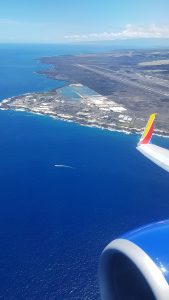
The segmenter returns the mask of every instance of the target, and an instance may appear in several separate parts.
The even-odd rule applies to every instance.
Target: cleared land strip
[[[86,69],[87,70],[103,76],[108,78],[111,80],[120,82],[126,85],[134,86],[135,87],[146,90],[151,93],[157,94],[160,95],[169,97],[169,91],[167,92],[163,92],[165,91],[155,89],[146,85],[141,84],[137,82],[130,80],[127,78],[118,74],[113,74],[113,72],[111,70],[104,68],[96,66],[89,66],[78,64],[75,66]]]
[[[134,72],[131,74],[129,74],[125,72],[124,74],[120,73],[118,74],[125,76],[130,79],[132,80],[133,79],[137,79],[137,80],[147,84],[148,82],[150,85],[154,85],[164,88],[169,89],[169,80],[165,80],[158,77],[153,76],[149,76],[138,73],[134,73]],[[110,68],[109,71],[111,71]]]

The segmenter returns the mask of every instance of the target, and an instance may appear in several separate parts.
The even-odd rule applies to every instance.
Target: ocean
[[[121,234],[138,226],[151,222],[165,219],[169,217],[169,196],[168,174],[145,158],[135,149],[139,136],[134,134],[130,135],[82,126],[72,123],[57,121],[51,118],[22,112],[6,111],[0,111],[0,242],[0,299],[18,299],[96,300],[100,299],[98,283],[98,266],[100,254],[107,243]],[[85,46],[73,45],[0,45],[0,99],[28,92],[47,90],[64,85],[63,81],[54,81],[37,74],[36,71],[47,67],[38,61],[38,57],[45,56],[103,51],[102,47],[98,49],[91,45]],[[169,138],[154,137],[154,141],[158,144],[169,148]],[[71,168],[59,168],[54,165],[65,165]]]

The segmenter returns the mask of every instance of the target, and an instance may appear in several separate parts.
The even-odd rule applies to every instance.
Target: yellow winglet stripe
[[[151,114],[146,126],[145,130],[141,139],[141,140],[145,138],[147,135],[152,125],[157,114],[158,113],[154,113],[152,114]]]

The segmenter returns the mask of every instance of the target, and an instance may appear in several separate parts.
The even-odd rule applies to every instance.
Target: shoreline
[[[137,52],[133,52],[130,60],[134,59],[129,65],[123,62],[125,55],[125,62],[127,62],[128,52],[123,53],[116,51],[108,55],[105,53],[99,54],[95,54],[95,65],[90,64],[94,56],[90,55],[80,55],[55,56],[42,57],[37,60],[42,64],[50,65],[50,69],[35,71],[36,75],[44,76],[56,81],[64,80],[64,86],[41,92],[28,92],[24,94],[4,99],[0,101],[0,110],[6,110],[28,112],[37,115],[47,116],[54,119],[74,123],[83,126],[90,127],[127,134],[141,134],[143,131],[150,113],[155,110],[158,111],[159,115],[154,132],[155,135],[162,137],[169,137],[169,129],[166,103],[168,97],[166,83],[161,76],[158,83],[156,76],[151,78],[147,74],[145,70],[140,69],[140,64],[144,64],[147,58],[147,53],[141,52],[138,59]],[[153,57],[153,53],[148,53],[149,61]],[[117,68],[114,69],[109,68],[110,62]],[[99,64],[102,60],[107,68]],[[158,56],[163,55],[161,51]],[[153,96],[149,95],[151,90]],[[162,102],[159,98],[163,96]],[[158,100],[154,104],[154,99]],[[147,106],[143,106],[145,101]],[[135,66],[135,59],[137,63]]]
[[[134,134],[141,135],[144,129],[144,127],[140,129],[138,128],[132,128],[132,131],[125,129],[116,128],[112,128],[108,127],[108,128],[94,124],[96,125],[85,124],[76,120],[72,120],[61,117],[56,116],[40,112],[36,112],[26,109],[12,109],[4,108],[0,107],[1,112],[2,111],[21,112],[31,114],[37,116],[41,116],[48,117],[54,120],[59,121],[76,124],[80,126],[98,129],[107,131],[112,132],[118,132],[123,134],[128,135]],[[158,130],[154,130],[154,131],[153,135],[164,138],[169,138],[169,133]]]

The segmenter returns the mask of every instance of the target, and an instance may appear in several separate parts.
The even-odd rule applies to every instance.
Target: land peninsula
[[[5,99],[0,104],[0,109],[13,110],[22,110],[51,116],[55,118],[79,123],[83,125],[99,127],[111,130],[116,130],[128,132],[140,132],[145,125],[145,123],[150,113],[155,112],[159,113],[156,125],[156,133],[159,134],[169,136],[169,50],[149,51],[140,51],[133,50],[129,51],[113,51],[109,53],[105,53],[78,55],[67,55],[52,57],[44,57],[40,59],[41,62],[50,65],[49,69],[38,72],[55,80],[64,80],[64,87],[41,93],[30,93]]]

